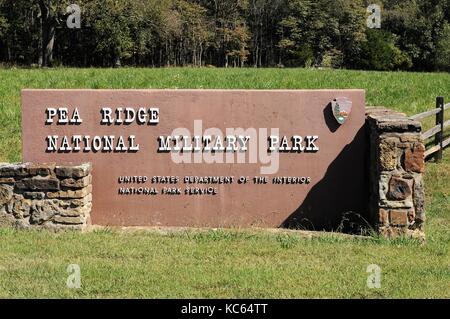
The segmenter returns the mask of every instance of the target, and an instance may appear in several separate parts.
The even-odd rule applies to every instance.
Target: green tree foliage
[[[393,0],[386,0],[384,5],[383,16],[384,29],[398,38],[398,48],[408,55],[416,69],[428,70],[433,69],[435,63],[434,58],[436,51],[436,45],[439,40],[438,36],[441,32],[445,21],[443,8],[447,5],[447,0],[405,0],[401,1]]]
[[[400,50],[396,45],[396,41],[394,36],[387,32],[381,32],[377,30],[367,30],[366,37],[366,41],[363,42],[359,61],[357,65],[359,68],[372,70],[392,70],[407,69],[411,67],[412,63],[408,55]]]
[[[437,46],[436,61],[436,65],[438,70],[446,71],[450,71],[450,23],[446,23],[444,26],[442,34],[440,38],[439,39]]]
[[[126,65],[149,66],[201,66],[212,65],[222,67],[318,66],[330,68],[358,68],[382,70],[449,70],[450,0],[380,0],[382,19],[382,29],[369,29],[366,24],[368,0],[126,0],[0,0],[0,62],[20,65],[117,66]],[[70,3],[75,3],[81,7],[81,29],[69,29],[66,25],[67,14],[66,9]]]
[[[121,60],[128,58],[132,55],[132,50],[133,46],[131,30],[136,23],[138,23],[135,19],[134,13],[135,8],[134,1],[126,0],[99,0],[95,1],[90,1],[86,3],[84,15],[87,23],[91,26],[93,35],[96,38],[95,53],[102,57],[103,63],[107,65],[121,66]]]
[[[8,23],[5,17],[0,16],[0,39],[4,39],[8,31],[9,27]]]

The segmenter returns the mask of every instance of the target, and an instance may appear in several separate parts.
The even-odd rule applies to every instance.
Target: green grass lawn
[[[166,234],[146,231],[126,232],[106,229],[83,234],[73,233],[22,232],[9,229],[0,229],[0,298],[11,297],[220,297],[277,298],[314,297],[362,298],[399,297],[450,297],[450,150],[446,150],[442,164],[428,163],[425,178],[427,193],[427,243],[423,245],[414,241],[399,240],[390,242],[379,238],[361,239],[327,234],[310,240],[295,232],[271,232],[252,230],[185,231]],[[129,69],[111,70],[89,69],[58,69],[53,70],[0,70],[0,161],[20,161],[20,89],[25,88],[247,88],[268,89],[287,88],[291,89],[314,88],[362,88],[367,90],[367,104],[387,106],[411,114],[433,108],[436,95],[444,95],[450,100],[450,74],[400,73],[289,69],[228,69]],[[67,268],[70,263],[80,265],[82,286],[79,290],[66,288]],[[382,267],[381,289],[369,289],[366,284],[370,263]]]

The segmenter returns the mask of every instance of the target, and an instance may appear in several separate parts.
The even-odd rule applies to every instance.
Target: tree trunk
[[[43,50],[43,37],[42,39],[43,31],[43,22],[42,15],[39,21],[39,25],[41,37],[38,42],[38,55],[39,53],[38,62],[38,66],[41,67],[43,66],[43,59],[44,61],[43,55],[44,51]]]
[[[203,44],[200,44],[199,60],[199,67],[202,67],[203,61],[202,59],[203,55]]]
[[[121,66],[121,62],[120,55],[116,53],[114,59],[114,63],[113,67],[116,68],[120,68]]]
[[[45,67],[51,67],[53,62],[53,51],[55,39],[56,25],[56,19],[51,13],[51,1],[39,0],[39,6],[41,14],[41,42],[42,40],[41,54],[39,59],[39,63]]]
[[[53,63],[53,51],[55,39],[55,26],[53,25],[49,25],[47,30],[46,31],[46,37],[44,43],[45,46],[44,51],[44,66],[52,67]]]

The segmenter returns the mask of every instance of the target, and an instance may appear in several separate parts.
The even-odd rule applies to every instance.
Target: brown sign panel
[[[23,161],[46,163],[50,162],[65,163],[93,162],[93,209],[91,215],[93,224],[136,226],[259,226],[263,227],[296,226],[318,229],[336,227],[345,213],[357,213],[363,215],[366,202],[365,184],[364,91],[360,90],[60,90],[22,90]],[[345,121],[338,122],[335,116],[337,108],[333,101],[346,101]]]

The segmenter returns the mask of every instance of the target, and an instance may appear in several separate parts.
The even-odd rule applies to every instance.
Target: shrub
[[[357,67],[368,69],[385,71],[392,70],[405,70],[411,68],[412,62],[410,57],[396,46],[396,38],[390,33],[385,31],[368,29],[366,33],[367,41],[363,42],[361,57]]]
[[[443,29],[443,31],[437,45],[436,59],[437,69],[439,70],[446,71],[450,71],[450,24],[446,23]]]
[[[325,68],[332,68],[334,69],[341,68],[343,64],[343,53],[339,50],[335,49],[331,49],[325,53],[322,59],[322,61],[321,66]]]

